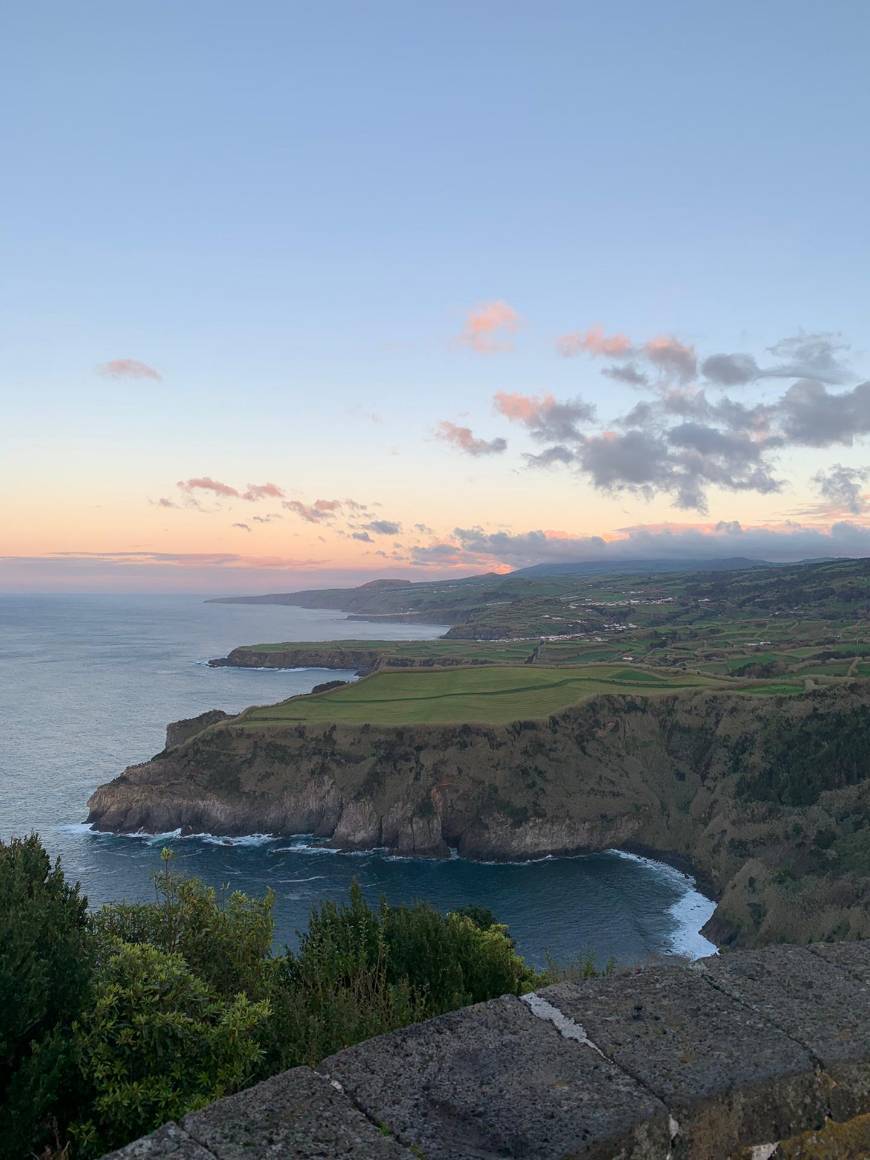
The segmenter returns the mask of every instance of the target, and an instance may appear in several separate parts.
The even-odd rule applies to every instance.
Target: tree
[[[64,1123],[77,1097],[77,1076],[70,1032],[74,1021],[87,1006],[94,950],[86,902],[77,885],[67,883],[58,863],[53,864],[36,834],[0,845],[0,1155],[12,1158],[29,1155],[53,1136],[55,1120]]]

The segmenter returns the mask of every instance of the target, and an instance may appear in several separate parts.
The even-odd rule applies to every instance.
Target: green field
[[[515,720],[545,718],[597,694],[611,693],[644,695],[705,689],[724,689],[758,694],[799,692],[804,688],[801,682],[738,683],[697,674],[647,670],[620,665],[594,665],[572,668],[522,665],[393,672],[383,671],[328,693],[293,698],[280,704],[249,709],[234,723],[252,729],[295,722],[397,725],[456,723],[504,724]]]

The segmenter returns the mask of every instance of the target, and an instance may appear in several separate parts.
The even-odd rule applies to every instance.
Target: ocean
[[[96,786],[162,749],[166,723],[216,708],[233,711],[306,691],[324,680],[353,675],[331,670],[243,670],[207,667],[206,661],[242,644],[281,640],[361,639],[422,639],[440,635],[438,627],[347,621],[345,613],[278,606],[209,604],[194,596],[65,595],[0,595],[0,704],[3,738],[0,748],[0,840],[38,830],[51,855],[59,855],[68,878],[79,880],[91,904],[154,898],[152,875],[159,868],[161,847],[172,846],[177,870],[198,875],[220,889],[275,893],[276,946],[295,945],[311,907],[326,899],[341,900],[354,879],[373,902],[384,896],[393,904],[423,899],[444,910],[473,903],[489,907],[511,929],[521,953],[540,966],[548,955],[565,962],[583,953],[629,965],[659,954],[703,955],[716,949],[698,932],[714,908],[686,874],[664,864],[615,851],[519,864],[483,864],[461,860],[402,859],[377,851],[347,854],[324,849],[303,836],[255,835],[233,840],[165,835],[117,836],[92,833],[85,823],[87,798]]]

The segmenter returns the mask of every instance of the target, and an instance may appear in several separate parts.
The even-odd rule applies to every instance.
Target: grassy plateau
[[[701,674],[602,664],[581,666],[503,665],[424,670],[380,671],[359,681],[322,694],[295,697],[275,705],[250,708],[234,722],[252,729],[297,722],[396,725],[459,723],[502,724],[521,719],[543,719],[596,695],[609,693],[646,695],[719,688],[758,695],[802,692],[803,681],[742,682]]]

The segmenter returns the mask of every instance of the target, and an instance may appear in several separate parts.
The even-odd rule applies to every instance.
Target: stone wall
[[[372,1039],[324,1060],[316,1069],[296,1068],[184,1118],[111,1155],[113,1160],[238,1160],[242,1158],[341,1157],[449,1160],[496,1158],[615,1160],[767,1160],[772,1157],[867,1157],[870,1150],[870,941],[732,952],[686,965],[657,965],[576,984],[559,984],[519,999],[507,996]]]

